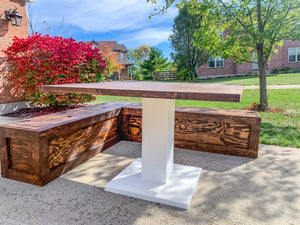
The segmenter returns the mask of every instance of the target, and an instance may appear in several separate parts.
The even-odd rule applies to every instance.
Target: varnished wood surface
[[[42,179],[41,186],[45,185],[50,182],[54,180],[68,171],[69,171],[88,160],[92,158],[98,154],[112,146],[120,141],[121,141],[121,137],[117,136],[110,139],[101,144],[95,148],[91,149],[80,154],[74,159],[65,163],[61,164],[45,175]]]
[[[42,92],[63,93],[75,93],[97,95],[125,96],[132,97],[157,98],[174,99],[201,100],[206,101],[213,101],[236,102],[240,101],[243,89],[242,85],[217,84],[213,83],[198,83],[162,82],[128,81],[115,81],[113,82],[87,83],[83,83],[59,85],[49,85],[41,86],[40,89]]]
[[[185,107],[176,107],[175,118],[175,128],[174,137],[175,147],[203,151],[241,156],[257,158],[259,138],[260,123],[261,119],[257,112],[245,110],[233,110]],[[134,103],[126,106],[122,110],[122,124],[123,138],[128,141],[142,142],[142,105]]]
[[[32,173],[33,169],[33,160],[32,147],[33,149],[32,142],[29,140],[9,139],[7,144],[8,148],[8,157],[9,159],[8,164],[9,168],[10,168],[26,172],[28,173]]]
[[[118,117],[114,117],[114,118],[92,125],[82,129],[77,130],[70,134],[64,135],[53,139],[49,141],[49,158],[48,156],[49,166],[50,170],[62,164],[75,159],[78,155],[82,153],[98,147],[101,144],[110,139],[118,136]]]
[[[114,144],[120,140],[120,119],[121,107],[129,103],[110,102],[97,105],[93,105],[77,109],[72,109],[64,112],[18,121],[13,123],[0,126],[0,142],[1,162],[2,176],[12,179],[36,185],[42,186],[51,181],[99,153]]]
[[[0,150],[1,168],[1,173],[2,177],[7,177],[8,173],[8,162],[9,162],[8,158],[7,143],[7,139],[5,133],[5,129],[1,129],[0,127]]]
[[[79,108],[65,111],[33,118],[21,120],[16,122],[2,125],[1,127],[5,129],[37,132],[40,133],[55,128],[56,130],[60,127],[64,127],[62,132],[66,132],[66,128],[72,130],[73,129],[66,126],[75,122],[78,126],[79,121],[87,119],[92,122],[88,125],[105,120],[108,118],[114,117],[120,114],[121,108],[129,103],[117,102],[106,102],[106,103],[91,105],[84,107]],[[87,126],[86,121],[83,126]],[[50,135],[48,132],[46,135]]]
[[[121,140],[119,136],[117,136],[101,144],[96,148],[92,149],[91,150],[78,155],[77,156],[76,158],[72,160],[62,164],[57,167],[43,176],[38,176],[34,174],[27,173],[20,170],[10,168],[9,170],[8,168],[6,173],[2,174],[2,178],[3,177],[26,183],[35,185],[39,186],[43,186],[54,180],[60,176],[71,170],[81,164],[95,156],[108,148],[117,143]]]
[[[142,135],[142,104],[114,103],[104,103],[79,109],[74,109],[60,113],[38,117],[0,126],[0,147],[2,176],[12,179],[36,185],[42,186],[46,184],[121,140],[136,141],[141,141]],[[180,148],[256,158],[258,151],[260,124],[260,118],[258,113],[252,111],[183,107],[176,107],[175,118],[175,146]]]
[[[192,145],[197,146],[198,142],[204,145],[232,147],[243,149],[249,149],[250,137],[251,126],[246,124],[239,124],[220,122],[216,121],[212,121],[204,116],[200,119],[191,119],[184,117],[180,114],[176,114],[175,125],[175,134],[174,132],[175,145],[177,148],[176,143],[185,143],[185,146],[181,145],[181,148],[185,148],[190,149]],[[122,127],[125,128],[124,136],[127,140],[132,141],[136,141],[141,142],[142,138],[142,120],[141,116],[136,116],[130,115],[125,118],[126,124]],[[191,149],[196,150],[197,147]]]

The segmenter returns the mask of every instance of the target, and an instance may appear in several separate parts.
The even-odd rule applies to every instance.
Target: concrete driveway
[[[49,225],[80,224],[85,225],[114,224],[141,224],[145,225],[172,224],[265,224],[295,225],[300,223],[300,149],[276,147],[277,146],[260,145],[259,158],[253,159],[179,149],[175,150],[175,159],[176,163],[202,167],[203,171],[188,211],[159,204],[106,192],[104,192],[105,185],[136,158],[140,156],[141,144],[123,141],[42,188],[27,184],[2,178],[0,178],[0,224],[7,225]]]

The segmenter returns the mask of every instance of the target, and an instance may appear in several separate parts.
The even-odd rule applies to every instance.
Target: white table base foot
[[[201,174],[202,169],[200,168],[183,165],[175,164],[173,166],[173,171],[167,183],[163,184],[157,182],[144,180],[141,173],[142,167],[142,161],[139,157],[105,186],[105,191],[107,191],[127,196],[138,198],[145,200],[164,204],[184,209],[188,209],[190,203],[195,189]]]

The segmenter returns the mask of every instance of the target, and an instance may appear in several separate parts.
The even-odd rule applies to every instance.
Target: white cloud
[[[169,28],[150,28],[142,30],[128,34],[126,38],[119,43],[123,43],[130,48],[134,47],[135,46],[145,44],[145,45],[154,46],[161,43],[168,42],[168,39],[171,32]]]
[[[36,0],[32,5],[34,8],[34,17],[33,21],[46,21],[50,24],[48,27],[44,24],[40,25],[36,22],[36,31],[43,33],[47,32],[45,29],[49,27],[53,35],[64,35],[65,37],[76,36],[80,36],[79,40],[101,40],[107,35],[120,43],[124,43],[129,48],[134,48],[142,44],[153,46],[163,43],[167,43],[171,29],[171,25],[178,12],[176,7],[169,8],[167,13],[163,15],[157,15],[149,19],[149,16],[154,12],[154,8],[159,8],[164,0],[158,0],[161,2],[157,5],[153,5],[143,0]],[[64,29],[60,32],[54,30],[59,28],[64,18]],[[85,32],[81,34],[77,32],[82,29]]]
[[[88,32],[107,32],[121,30],[133,30],[146,28],[166,22],[171,22],[176,15],[177,10],[173,8],[168,11],[168,13],[162,16],[154,16],[150,21],[148,18],[156,7],[145,1],[147,0],[62,0],[39,0],[35,2],[36,6],[39,16],[48,21],[59,20],[63,17],[66,24],[71,24],[80,28]]]

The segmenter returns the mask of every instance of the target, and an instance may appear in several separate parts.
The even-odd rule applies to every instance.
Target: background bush
[[[284,67],[280,69],[276,69],[276,68],[271,71],[271,74],[277,74],[288,73],[293,72],[293,69],[290,67]]]
[[[39,34],[35,34],[25,39],[21,38],[15,37],[13,42],[5,52],[7,56],[7,62],[10,73],[6,77],[8,83],[15,87],[10,91],[17,97],[21,97],[39,105],[44,104],[54,106],[77,104],[93,100],[95,98],[90,95],[71,94],[59,95],[48,93],[44,94],[39,91],[39,86],[44,85],[62,84],[95,82],[95,79],[99,80],[105,68],[105,63],[97,49],[93,49],[91,45],[81,42],[77,42],[73,39],[67,39],[60,37],[50,37],[49,35],[43,36]]]

